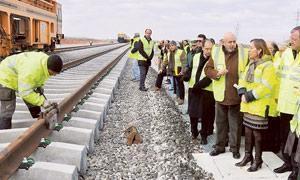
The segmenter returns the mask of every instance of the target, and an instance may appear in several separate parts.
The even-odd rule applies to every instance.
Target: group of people
[[[199,34],[196,40],[190,41],[184,40],[179,44],[175,41],[162,41],[158,43],[159,55],[159,69],[155,85],[155,91],[161,90],[163,78],[167,76],[173,82],[174,92],[177,96],[177,104],[183,104],[185,88],[184,81],[188,82],[188,111],[190,119],[192,139],[196,139],[201,134],[201,144],[207,144],[207,137],[213,133],[214,121],[216,125],[216,141],[213,150],[209,153],[213,157],[225,152],[225,147],[229,145],[229,149],[235,159],[240,159],[240,152],[241,134],[245,133],[245,153],[243,159],[234,165],[241,167],[250,163],[249,172],[257,171],[262,165],[262,151],[280,152],[284,161],[283,165],[273,170],[276,174],[291,171],[288,180],[295,180],[299,178],[300,148],[299,138],[300,130],[300,25],[290,30],[290,44],[280,52],[275,42],[267,42],[262,39],[252,39],[248,46],[237,44],[236,38],[233,33],[225,33],[222,40],[217,45],[213,39],[206,38],[205,34]],[[133,72],[134,76],[133,81],[140,81],[140,90],[145,92],[145,78],[154,53],[154,44],[150,37],[152,30],[146,29],[144,38],[136,34],[132,42],[130,57],[134,60]],[[201,119],[201,131],[197,130],[199,119]],[[255,148],[255,156],[251,155]],[[140,71],[136,71],[138,66]]]

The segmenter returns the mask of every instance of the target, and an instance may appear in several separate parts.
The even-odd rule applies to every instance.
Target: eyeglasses
[[[202,40],[197,40],[197,42],[202,43],[204,41]]]

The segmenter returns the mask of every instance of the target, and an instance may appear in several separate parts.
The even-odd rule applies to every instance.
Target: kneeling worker
[[[33,118],[37,118],[40,113],[40,106],[47,108],[52,105],[45,97],[42,92],[36,91],[41,88],[49,77],[60,73],[62,69],[63,65],[62,59],[57,55],[53,55],[49,56],[42,52],[26,52],[19,54],[10,56],[1,61],[0,66],[0,99],[1,103],[0,120],[0,129],[10,129],[12,117],[15,110],[16,104],[16,91],[23,100],[27,106]]]

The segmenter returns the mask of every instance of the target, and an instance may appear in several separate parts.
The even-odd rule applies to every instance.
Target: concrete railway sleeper
[[[127,59],[124,55],[127,53],[128,47],[118,47],[114,51],[110,51],[99,57],[94,58],[78,66],[74,64],[60,74],[48,81],[45,86],[45,95],[51,101],[55,101],[59,102],[58,106],[59,112],[54,109],[48,113],[42,118],[36,119],[32,119],[22,100],[17,99],[17,106],[12,123],[13,129],[5,130],[0,130],[0,179],[37,179],[51,179],[58,177],[61,179],[78,179],[78,174],[84,174],[87,169],[87,153],[93,152],[94,148],[94,140],[99,138],[99,132],[103,126],[107,110],[113,99],[114,89],[118,87],[119,77],[123,70]],[[58,131],[52,130],[47,127],[48,122],[57,114],[57,123],[55,127]],[[21,163],[22,168],[29,168],[29,170],[19,169]],[[23,157],[30,157],[27,162]]]

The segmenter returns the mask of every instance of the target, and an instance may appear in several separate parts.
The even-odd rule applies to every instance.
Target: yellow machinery
[[[62,30],[62,16],[61,5],[55,0],[0,0],[0,57],[4,57],[10,54],[26,50],[37,49],[42,49],[45,51],[54,50],[55,46],[55,43],[59,43],[63,37]]]
[[[130,38],[124,33],[118,33],[118,37],[117,41],[120,43],[125,43],[130,41]]]

